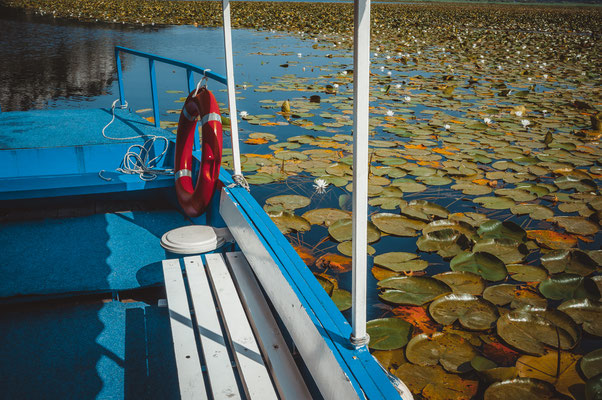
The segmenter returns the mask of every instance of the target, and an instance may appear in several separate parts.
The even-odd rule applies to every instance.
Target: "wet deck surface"
[[[6,150],[91,145],[108,144],[117,142],[102,137],[102,128],[109,123],[112,117],[110,109],[90,109],[88,110],[41,110],[8,112],[0,113],[0,150]],[[166,131],[157,128],[152,124],[139,116],[126,110],[115,109],[116,119],[106,130],[106,136],[118,138],[138,137],[127,142],[142,142],[151,135],[165,135]]]

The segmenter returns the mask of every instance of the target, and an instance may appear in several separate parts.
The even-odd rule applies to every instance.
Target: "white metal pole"
[[[354,0],[354,130],[353,135],[354,139],[353,150],[354,154],[353,173],[353,248],[352,303],[352,330],[351,342],[358,347],[367,344],[369,340],[366,330],[366,302],[367,268],[367,213],[369,161],[368,154],[369,120],[369,101],[370,35],[370,0]]]
[[[242,177],[238,136],[238,131],[235,86],[233,67],[232,42],[231,29],[230,7],[229,0],[223,0],[222,6],[223,10],[223,22],[224,42],[227,84],[228,104],[230,114],[231,130],[231,136],[233,157],[234,173],[234,177],[238,176]]]

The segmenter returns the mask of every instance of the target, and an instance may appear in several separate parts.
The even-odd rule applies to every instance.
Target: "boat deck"
[[[146,140],[155,136],[173,135],[153,125],[139,116],[126,110],[116,109],[114,122],[105,130],[107,136],[124,140],[113,140],[103,137],[102,130],[112,119],[111,109],[90,109],[86,110],[47,110],[0,113],[0,163],[3,167],[0,171],[0,200],[130,191],[171,186],[173,177],[161,176],[149,181],[139,179],[138,175],[122,174],[114,171],[121,166],[125,154],[131,145],[144,145]],[[157,141],[150,150],[150,158],[164,151],[165,142]],[[156,166],[160,168],[168,167],[173,157],[172,148]]]

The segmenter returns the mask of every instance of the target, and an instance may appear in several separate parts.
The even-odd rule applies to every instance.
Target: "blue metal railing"
[[[125,100],[122,76],[122,70],[120,56],[121,52],[130,54],[148,59],[149,63],[149,71],[153,109],[154,122],[156,127],[160,127],[160,122],[157,87],[156,83],[155,64],[156,61],[182,68],[186,70],[186,77],[188,92],[190,93],[195,87],[193,72],[195,72],[226,85],[227,79],[221,75],[193,64],[159,56],[152,54],[123,47],[115,46],[115,57],[118,75],[118,81],[120,101],[122,105],[125,104]]]

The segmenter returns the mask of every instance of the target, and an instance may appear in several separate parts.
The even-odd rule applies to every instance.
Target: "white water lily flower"
[[[548,75],[546,74],[544,74],[543,77],[544,79],[548,79]]]
[[[302,53],[297,53],[298,58],[299,57],[302,57]]]
[[[387,75],[391,76],[392,74],[392,72],[391,71],[387,71]]]
[[[343,75],[347,75],[347,71],[346,70],[342,70],[344,71],[341,71],[342,76]]]
[[[396,87],[398,89],[399,89],[403,86],[400,84],[396,84],[395,88]]]
[[[394,113],[392,110],[387,110],[386,112],[386,116],[391,117],[395,114]]]
[[[313,186],[316,192],[317,193],[322,194],[326,192],[326,189],[329,185],[330,184],[323,179],[319,178],[317,179],[315,179],[314,184]]]
[[[384,65],[383,67],[382,65],[380,68],[381,71],[384,71],[385,69]]]
[[[445,124],[444,127],[445,130],[448,130],[452,127],[448,124]]]
[[[333,85],[334,88],[338,88],[339,86],[339,84],[335,83]]]
[[[244,111],[240,111],[239,115],[240,115],[241,118],[247,117],[248,116],[248,112]]]
[[[523,111],[516,111],[515,114],[517,117],[521,117],[523,113],[521,112]]]
[[[404,96],[403,101],[404,99],[404,101],[409,103],[411,101],[411,97],[409,96]]]
[[[488,117],[484,118],[484,120],[483,120],[485,124],[489,124],[493,121],[489,118]]]
[[[526,119],[522,119],[521,122],[521,124],[526,128],[529,124],[530,126],[530,121]]]

